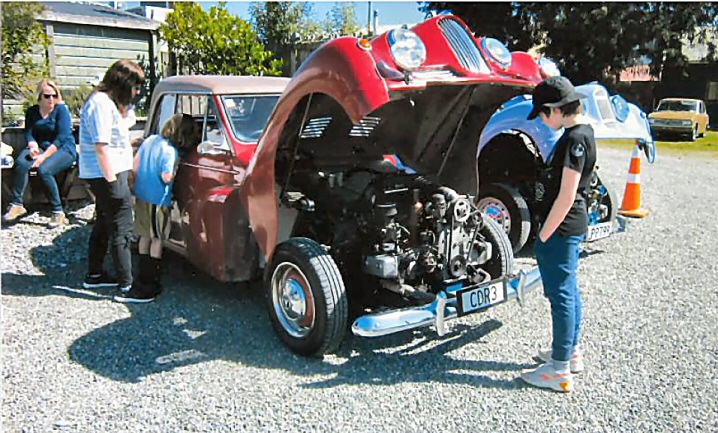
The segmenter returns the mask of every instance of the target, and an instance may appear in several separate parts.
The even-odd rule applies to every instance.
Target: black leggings
[[[89,179],[90,188],[96,199],[96,221],[89,239],[88,254],[88,274],[99,274],[103,272],[103,263],[110,241],[112,246],[110,251],[116,274],[119,287],[129,287],[133,283],[131,248],[133,221],[131,194],[128,183],[128,171],[117,173],[117,181],[110,183],[103,178]]]

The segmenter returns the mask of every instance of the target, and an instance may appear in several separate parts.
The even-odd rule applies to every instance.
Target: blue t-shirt
[[[26,113],[25,124],[25,134],[27,142],[36,141],[41,149],[45,150],[53,144],[55,145],[58,151],[65,151],[76,157],[77,152],[75,140],[72,134],[72,122],[70,112],[64,103],[58,103],[45,119],[40,113],[39,105],[35,105],[29,108]]]
[[[172,201],[172,182],[165,184],[162,179],[161,173],[174,173],[176,162],[178,158],[178,152],[167,140],[158,135],[152,135],[143,141],[137,153],[137,157],[139,158],[138,169],[135,179],[134,193],[137,198],[148,203],[158,205],[169,206]]]

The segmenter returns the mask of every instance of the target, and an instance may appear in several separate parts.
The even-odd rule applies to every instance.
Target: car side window
[[[161,127],[174,113],[176,98],[176,94],[164,94],[157,106],[155,114],[153,118],[154,119],[150,130],[150,135],[159,134]]]
[[[229,149],[229,145],[219,119],[217,108],[213,100],[209,100],[207,107],[206,118],[204,124],[202,141],[210,141],[219,147]]]
[[[230,146],[218,117],[215,103],[211,96],[206,94],[184,94],[177,97],[176,113],[182,113],[191,115],[200,127],[202,134],[201,142],[211,142],[218,148],[230,150]]]

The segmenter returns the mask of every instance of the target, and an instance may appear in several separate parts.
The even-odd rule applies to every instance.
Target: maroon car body
[[[498,107],[513,96],[528,92],[543,77],[540,68],[527,53],[510,53],[494,39],[475,38],[463,22],[453,15],[432,18],[409,29],[391,31],[368,41],[346,36],[323,44],[303,64],[292,79],[253,77],[173,77],[160,83],[154,91],[145,135],[156,133],[163,121],[178,111],[193,115],[202,126],[202,142],[182,159],[175,186],[177,203],[173,211],[170,247],[186,255],[191,262],[220,281],[246,281],[263,275],[270,315],[280,339],[298,354],[316,356],[337,349],[351,318],[355,335],[377,336],[434,324],[442,335],[446,319],[478,311],[521,296],[541,283],[537,269],[514,275],[511,247],[500,227],[476,211],[471,195],[478,191],[475,155],[481,128]],[[386,154],[397,155],[411,170],[401,170],[383,161]]]

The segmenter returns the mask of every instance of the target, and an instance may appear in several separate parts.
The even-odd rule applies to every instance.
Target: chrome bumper
[[[435,325],[439,336],[446,334],[445,321],[458,317],[456,297],[451,297],[443,290],[432,303],[423,306],[413,307],[370,314],[357,318],[352,325],[352,332],[356,335],[364,337],[377,337],[431,325]],[[525,295],[542,285],[540,272],[537,266],[526,272],[520,270],[519,274],[509,279],[507,285],[507,301],[516,299],[521,305]]]

